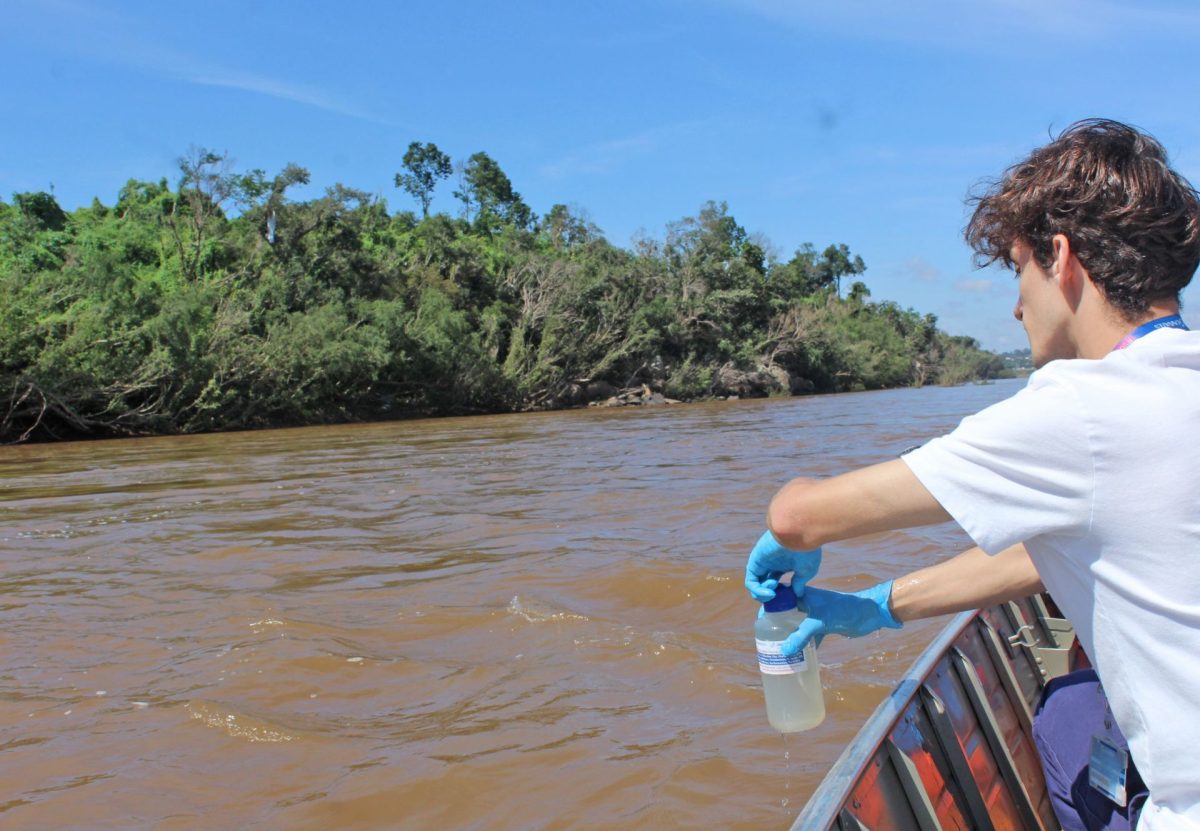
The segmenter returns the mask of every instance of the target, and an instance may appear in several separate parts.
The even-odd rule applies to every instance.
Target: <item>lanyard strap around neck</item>
[[[1158,329],[1169,328],[1188,330],[1187,326],[1178,314],[1158,318],[1145,323],[1137,327],[1128,334],[1115,346],[1113,351],[1124,349],[1138,339]]]

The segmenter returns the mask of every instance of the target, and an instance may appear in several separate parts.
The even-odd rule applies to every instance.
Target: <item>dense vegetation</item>
[[[289,188],[309,182],[309,172],[293,164],[271,178],[260,170],[236,173],[226,157],[201,150],[182,158],[178,183],[129,181],[111,207],[98,202],[67,214],[48,193],[20,193],[0,210],[0,441],[104,435],[188,432],[577,405],[634,385],[680,399],[962,382],[997,375],[1003,365],[971,339],[938,332],[934,318],[888,303],[871,303],[866,285],[855,281],[842,296],[841,283],[862,273],[865,265],[844,246],[803,247],[785,262],[771,260],[721,204],[713,203],[628,250],[610,244],[596,227],[561,204],[536,217],[493,158],[478,152],[457,169],[461,215],[428,214],[435,187],[454,174],[448,158],[432,144],[412,144],[395,182],[422,210],[390,213],[382,201],[338,184],[307,202],[288,198]]]

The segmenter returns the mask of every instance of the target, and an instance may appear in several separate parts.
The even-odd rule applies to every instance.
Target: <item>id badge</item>
[[[1106,737],[1097,735],[1092,737],[1089,761],[1089,785],[1120,807],[1124,807],[1127,801],[1126,782],[1128,763],[1128,752],[1118,747]]]

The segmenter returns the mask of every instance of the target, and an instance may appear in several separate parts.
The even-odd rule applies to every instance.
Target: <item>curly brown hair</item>
[[[1009,250],[1018,241],[1030,246],[1039,265],[1048,270],[1053,259],[1052,237],[1065,234],[1075,255],[1109,302],[1130,319],[1145,312],[1152,301],[1177,299],[1200,263],[1200,200],[1190,182],[1169,167],[1165,150],[1156,139],[1130,126],[1106,119],[1087,119],[1071,125],[1052,141],[1009,169],[982,194],[968,199],[976,207],[964,233],[980,267],[998,261],[1012,268]]]

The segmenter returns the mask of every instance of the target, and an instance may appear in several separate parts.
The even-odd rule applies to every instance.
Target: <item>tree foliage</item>
[[[450,157],[444,153],[434,143],[411,142],[402,160],[405,173],[397,173],[395,177],[396,186],[402,188],[420,203],[423,217],[428,217],[429,209],[434,191],[438,182],[450,176],[453,171]]]
[[[461,185],[454,195],[463,202],[465,213],[474,214],[477,227],[493,231],[499,223],[524,230],[532,221],[532,213],[497,162],[484,152],[477,152],[468,159],[463,168]]]
[[[292,200],[288,190],[309,182],[309,171],[292,163],[271,177],[259,169],[240,174],[226,155],[196,148],[180,159],[177,184],[130,180],[109,207],[97,200],[68,214],[49,193],[19,193],[0,207],[0,441],[202,431],[567,406],[641,384],[676,397],[827,391],[957,382],[999,375],[1003,363],[969,338],[945,336],[932,318],[890,302],[872,303],[867,285],[857,279],[841,298],[841,278],[862,276],[866,265],[844,245],[803,246],[787,261],[776,261],[717,201],[670,225],[661,240],[643,239],[631,250],[613,246],[587,218],[560,203],[537,220],[497,163],[483,152],[469,157],[457,194],[467,209],[462,217],[427,213],[432,187],[447,174],[449,161],[434,145],[413,143],[403,161],[411,181],[397,182],[422,203],[422,215],[394,212],[365,192],[334,184],[316,199]]]

